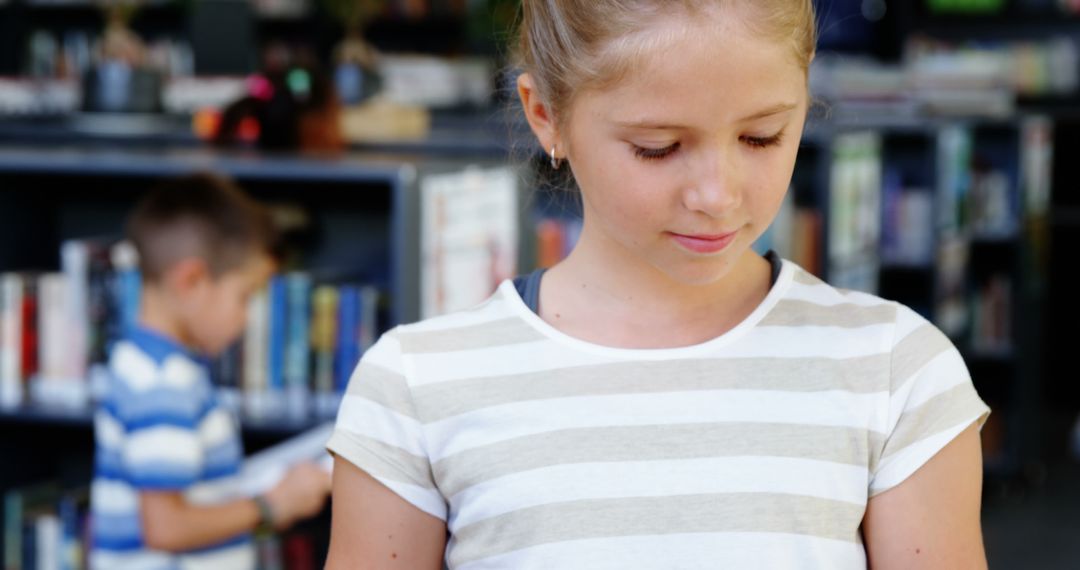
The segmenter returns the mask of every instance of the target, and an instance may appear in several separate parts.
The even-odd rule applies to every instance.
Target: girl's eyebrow
[[[647,119],[639,121],[616,122],[616,125],[623,128],[642,130],[682,130],[687,128],[686,126]],[[747,122],[775,115],[795,109],[798,105],[794,103],[781,103],[766,108],[739,120],[740,123]]]
[[[781,103],[764,109],[756,113],[750,115],[740,120],[739,122],[747,122],[790,111],[798,107],[796,103]]]

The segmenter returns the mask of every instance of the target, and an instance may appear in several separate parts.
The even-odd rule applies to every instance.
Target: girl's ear
[[[531,128],[545,152],[549,152],[560,145],[555,118],[547,104],[543,101],[538,92],[533,78],[528,73],[524,73],[519,76],[517,82],[518,92],[527,119]]]

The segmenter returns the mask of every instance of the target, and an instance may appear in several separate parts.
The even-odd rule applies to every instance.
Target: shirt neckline
[[[497,289],[513,312],[533,329],[552,341],[577,350],[614,358],[637,360],[663,360],[698,356],[710,353],[721,347],[733,342],[744,335],[766,316],[786,293],[794,277],[795,266],[787,260],[781,260],[782,264],[781,270],[776,282],[762,301],[750,314],[734,327],[721,335],[697,344],[679,347],[644,349],[613,347],[583,340],[560,331],[545,321],[530,309],[521,298],[512,280],[504,280]]]
[[[206,365],[210,361],[182,344],[176,339],[161,332],[139,323],[131,326],[128,330],[127,339],[133,343],[160,364],[171,355],[179,354],[201,365]]]

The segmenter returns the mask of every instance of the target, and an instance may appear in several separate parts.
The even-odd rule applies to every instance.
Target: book
[[[360,357],[359,319],[360,315],[360,294],[358,288],[351,286],[344,286],[339,289],[337,349],[335,353],[334,374],[334,393],[343,393]]]
[[[63,243],[61,247],[61,262],[64,279],[64,301],[58,304],[63,307],[62,318],[65,324],[65,349],[57,355],[57,369],[50,372],[67,381],[86,378],[89,358],[89,333],[90,329],[89,300],[89,292],[91,245],[84,241],[70,240]],[[56,300],[51,300],[49,310],[57,306]]]
[[[310,274],[299,272],[286,275],[287,317],[284,352],[283,373],[288,405],[285,413],[292,418],[307,417],[312,409],[311,397],[312,387],[309,381],[311,373],[311,346],[310,341],[312,284]]]
[[[65,272],[35,275],[15,273],[0,274],[0,406],[13,408],[27,399],[39,404],[83,409],[107,390],[107,356],[116,341],[137,324],[142,290],[137,254],[130,243],[99,240],[72,240],[64,243]],[[336,414],[340,398],[360,357],[378,338],[381,294],[377,288],[365,283],[324,282],[315,288],[312,274],[298,271],[272,276],[266,286],[249,300],[246,326],[241,338],[210,362],[210,376],[222,404],[255,420],[284,417],[299,421]],[[70,348],[71,330],[84,330],[85,345]]]
[[[3,542],[4,568],[9,570],[28,569],[77,570],[86,567],[87,560],[89,520],[89,491],[88,487],[64,488],[52,480],[29,486],[11,489],[4,496]]]
[[[141,276],[138,265],[138,254],[133,244],[127,241],[115,243],[111,250],[111,260],[113,269],[116,273],[115,280],[115,301],[117,308],[118,332],[122,333],[130,329],[137,324],[141,300]]]
[[[23,276],[15,273],[0,274],[0,408],[16,408],[23,403],[25,394],[22,358],[23,354],[23,310],[25,284]]]
[[[326,417],[336,414],[337,408],[334,386],[334,357],[338,336],[338,324],[337,320],[339,299],[338,290],[333,287],[324,285],[316,288],[313,294],[311,337],[312,356],[314,360],[313,381],[316,415]]]
[[[286,284],[284,276],[276,275],[271,278],[267,288],[267,342],[266,360],[267,374],[266,381],[267,405],[266,416],[278,416],[285,412],[286,400],[284,374],[284,362],[286,346],[286,336],[288,312]]]
[[[262,290],[251,296],[247,316],[247,325],[244,335],[243,360],[243,382],[244,406],[246,414],[253,418],[266,418],[269,414],[268,392],[269,358],[268,354],[269,332],[269,296],[267,290]]]
[[[827,234],[828,254],[828,278],[837,287],[876,292],[879,263],[878,255],[881,227],[882,172],[881,141],[879,134],[868,131],[840,134],[833,143],[829,191],[829,210]]]
[[[71,332],[72,322],[70,301],[73,297],[70,276],[60,273],[46,273],[38,279],[38,324],[39,338],[38,347],[39,369],[37,376],[31,382],[31,398],[42,405],[75,409],[86,409],[90,393],[86,373],[86,357],[85,346],[74,340],[74,347],[70,347],[69,340],[80,335]],[[74,362],[81,357],[80,365]]]
[[[272,446],[246,457],[237,475],[212,484],[214,488],[212,494],[219,497],[250,497],[270,491],[285,475],[290,468],[304,462],[314,463],[328,472],[332,470],[333,460],[324,447],[334,430],[334,422],[326,422]]]

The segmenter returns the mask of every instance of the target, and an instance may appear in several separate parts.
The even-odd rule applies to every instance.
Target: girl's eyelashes
[[[639,158],[645,160],[659,160],[668,157],[680,148],[680,143],[677,142],[666,147],[658,148],[649,148],[633,145],[635,155]]]
[[[781,141],[784,133],[781,131],[775,135],[767,137],[744,136],[740,139],[746,144],[753,148],[757,149],[766,148],[779,145]]]
[[[642,147],[637,145],[632,145],[635,155],[640,159],[648,161],[657,160],[661,160],[670,156],[680,149],[681,143],[677,142],[668,146],[659,148]],[[765,137],[749,136],[741,136],[739,140],[753,149],[762,149],[777,146],[782,142],[784,132],[782,131],[774,135]]]

